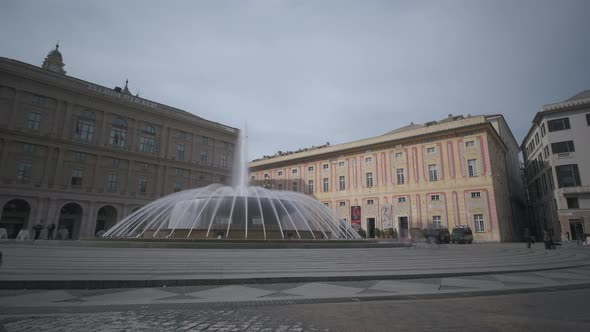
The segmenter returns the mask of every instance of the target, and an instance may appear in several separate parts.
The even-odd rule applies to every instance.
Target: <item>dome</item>
[[[122,238],[166,238],[183,239],[214,238],[247,239],[360,239],[358,234],[348,223],[335,219],[328,208],[318,201],[301,193],[286,191],[276,191],[254,186],[244,187],[234,187],[216,184],[205,187],[183,191],[163,197],[143,207],[120,222],[103,235],[103,237]]]
[[[56,44],[56,48],[50,51],[47,55],[47,57],[56,57],[60,59],[61,60],[63,60],[62,54],[60,53],[58,49],[59,49],[59,44]]]

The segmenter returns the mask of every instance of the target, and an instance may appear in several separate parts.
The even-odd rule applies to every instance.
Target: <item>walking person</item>
[[[551,242],[551,236],[548,230],[544,230],[544,234],[543,239],[545,245],[545,249],[549,250],[549,248],[550,250],[552,245]]]
[[[533,239],[530,231],[529,228],[525,228],[524,235],[524,239],[527,243],[527,248],[531,248],[531,244],[533,243]]]

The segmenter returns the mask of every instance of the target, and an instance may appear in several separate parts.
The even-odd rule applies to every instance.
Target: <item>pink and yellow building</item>
[[[526,208],[518,157],[519,147],[502,115],[450,116],[444,119],[423,124],[412,124],[379,136],[337,145],[308,149],[253,161],[249,164],[251,182],[271,189],[299,191],[313,196],[329,207],[341,221],[366,230],[369,237],[374,236],[376,230],[396,229],[400,236],[409,236],[411,228],[424,228],[432,224],[451,228],[458,225],[469,225],[473,231],[475,241],[484,242],[512,241],[520,238],[525,222],[524,212]]]

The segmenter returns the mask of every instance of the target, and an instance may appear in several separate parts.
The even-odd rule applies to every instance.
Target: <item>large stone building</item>
[[[294,153],[285,153],[250,162],[251,181],[273,189],[300,191],[312,195],[329,207],[343,221],[366,230],[369,237],[374,236],[375,229],[386,230],[394,227],[402,237],[411,236],[411,228],[423,228],[431,224],[443,226],[468,225],[473,229],[475,241],[511,241],[520,237],[525,221],[523,214],[526,209],[518,156],[519,148],[502,115],[482,116],[450,116],[446,119],[430,122],[423,125],[412,124],[380,136],[342,144],[302,150]]]
[[[537,236],[542,235],[542,230],[549,230],[553,232],[555,240],[562,240],[568,232],[573,240],[582,239],[584,233],[590,233],[590,149],[584,146],[590,142],[590,90],[586,90],[562,102],[543,106],[533,119],[533,125],[530,129],[521,146],[525,163],[526,186],[530,208],[529,214]]]
[[[161,196],[183,189],[230,181],[234,146],[238,136],[238,129],[203,119],[188,112],[132,95],[127,87],[112,89],[65,75],[63,59],[57,47],[47,55],[42,68],[7,58],[0,58],[0,228],[6,229],[9,237],[15,237],[21,228],[29,229],[38,224],[47,226],[51,224],[68,229],[70,237],[77,238],[94,235],[99,230],[106,229],[136,209]]]

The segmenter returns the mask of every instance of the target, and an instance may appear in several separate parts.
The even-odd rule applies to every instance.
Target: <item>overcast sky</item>
[[[0,5],[0,55],[39,66],[58,39],[68,75],[109,87],[122,86],[128,77],[131,91],[145,98],[185,110],[214,121],[237,127],[248,123],[250,158],[326,143],[336,144],[378,135],[412,122],[420,123],[445,117],[449,114],[504,114],[519,144],[530,126],[532,118],[542,105],[560,101],[590,87],[590,1],[382,1],[90,1],[49,1],[1,0]]]

